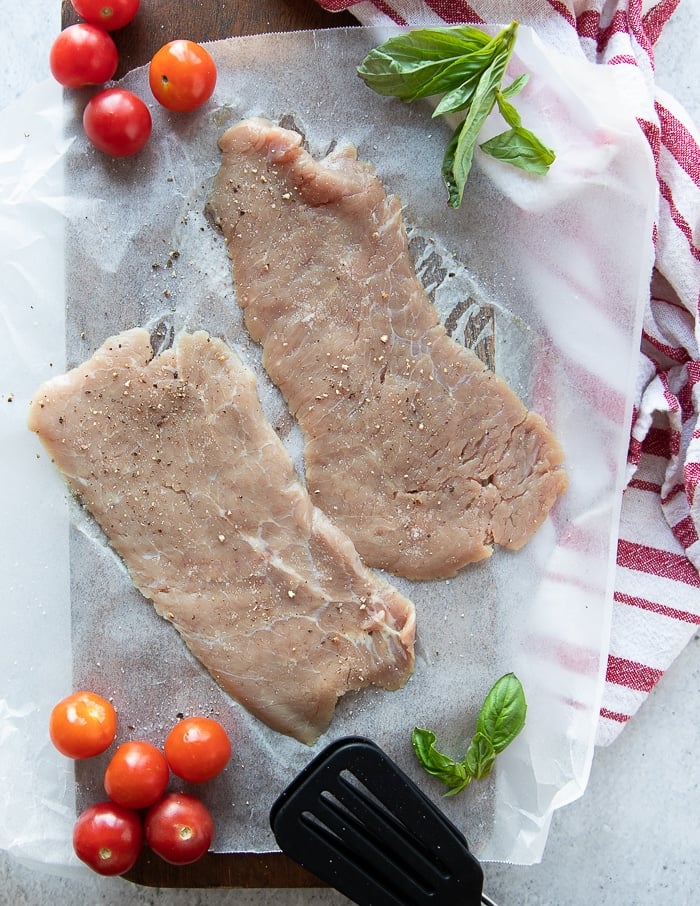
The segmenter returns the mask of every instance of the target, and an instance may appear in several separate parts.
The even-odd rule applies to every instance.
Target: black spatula
[[[361,737],[346,737],[331,744],[306,767],[274,803],[269,818],[278,846],[291,858],[361,906],[478,906],[492,902],[482,895],[483,872],[461,833],[377,745]]]

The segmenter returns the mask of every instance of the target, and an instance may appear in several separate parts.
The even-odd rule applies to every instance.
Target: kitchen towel
[[[700,475],[700,147],[697,131],[680,104],[654,83],[654,46],[681,0],[477,0],[451,0],[317,0],[328,11],[350,10],[363,25],[434,26],[461,23],[504,23],[515,19],[556,38],[596,64],[640,67],[649,96],[636,100],[635,116],[650,145],[655,160],[659,192],[658,213],[654,230],[655,260],[641,338],[636,397],[628,456],[627,482],[622,501],[609,654],[596,744],[609,745],[631,718],[700,625],[700,493],[696,494]]]

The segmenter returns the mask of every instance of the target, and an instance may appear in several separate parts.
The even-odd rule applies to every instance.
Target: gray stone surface
[[[700,900],[698,893],[700,842],[700,772],[697,747],[700,743],[700,637],[697,633],[643,707],[611,747],[596,752],[588,788],[581,799],[555,814],[543,863],[527,868],[504,865],[486,865],[487,891],[500,906],[647,906],[667,903],[676,906],[695,906]],[[327,891],[166,890],[138,888],[120,879],[69,880],[28,869],[0,852],[0,906],[116,906],[123,903],[146,906],[218,906],[225,903],[246,906],[327,906],[349,902],[342,895]],[[0,59],[4,73],[0,85],[0,109],[35,82],[48,76],[47,52],[59,23],[58,2],[0,0]],[[683,0],[657,46],[657,81],[683,103],[700,124],[700,58],[694,49],[700,29],[700,3],[696,0]]]

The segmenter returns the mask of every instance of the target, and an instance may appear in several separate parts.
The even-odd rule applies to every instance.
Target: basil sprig
[[[501,677],[493,686],[486,697],[477,718],[476,729],[462,761],[456,761],[436,749],[436,736],[431,730],[415,727],[412,734],[412,742],[415,753],[425,771],[438,779],[448,787],[447,796],[452,796],[464,789],[475,779],[483,779],[489,775],[497,755],[505,749],[521,731],[525,722],[527,707],[522,684],[512,672]]]
[[[455,208],[460,206],[479,133],[486,119],[496,105],[510,128],[480,145],[483,151],[498,159],[535,174],[545,174],[555,159],[555,153],[522,125],[520,116],[509,100],[523,88],[529,78],[523,74],[504,88],[502,84],[515,43],[518,23],[513,21],[494,36],[467,25],[417,29],[391,37],[368,54],[357,69],[358,74],[370,88],[382,95],[395,96],[409,103],[419,98],[442,96],[434,110],[433,116],[465,112],[464,118],[456,128],[446,148],[442,166],[442,176],[448,191],[449,204]]]

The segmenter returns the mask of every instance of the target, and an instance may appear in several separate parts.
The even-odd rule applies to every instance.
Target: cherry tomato
[[[51,48],[49,57],[50,69],[55,79],[64,87],[77,88],[89,85],[99,85],[111,79],[116,71],[118,63],[118,52],[113,40],[105,30],[88,23],[79,23],[68,27],[57,36]]]
[[[112,801],[132,809],[146,808],[156,802],[165,792],[169,779],[169,768],[165,756],[156,746],[144,741],[130,741],[124,743],[116,750],[105,771],[104,780],[105,791]]]
[[[140,853],[143,842],[143,826],[139,815],[132,810],[111,802],[101,802],[87,808],[79,817],[74,827],[73,836],[73,845],[76,855],[96,872],[103,875],[118,875],[128,871],[135,863]]]
[[[221,724],[211,718],[196,716],[183,719],[174,726],[165,739],[164,750],[168,763],[175,774],[188,782],[197,783],[209,780],[221,773],[228,762],[231,752],[231,745],[226,731]]]
[[[133,93],[121,88],[109,88],[98,93],[86,105],[83,116],[83,124],[85,132],[90,141],[101,151],[113,157],[125,157],[135,154],[143,148],[151,134],[152,124],[150,112],[144,102]]]
[[[77,13],[87,22],[100,26],[107,30],[116,30],[123,27],[133,20],[139,8],[139,0],[71,0],[72,5]]]
[[[151,849],[168,862],[181,865],[193,863],[208,851],[214,835],[214,821],[207,807],[196,797],[183,793],[168,793],[148,810],[145,819],[145,832],[146,840]]]
[[[52,742],[61,753],[71,758],[80,759],[95,756],[106,750],[114,739],[116,733],[117,719],[116,711],[109,701],[91,691],[78,691],[65,698],[55,705],[51,713],[49,723],[49,734]]]
[[[191,111],[201,106],[211,97],[216,84],[217,72],[215,64],[209,53],[199,44],[186,40],[175,40],[165,45],[153,56],[149,68],[149,83],[154,96],[160,104],[170,110],[182,112]]]

